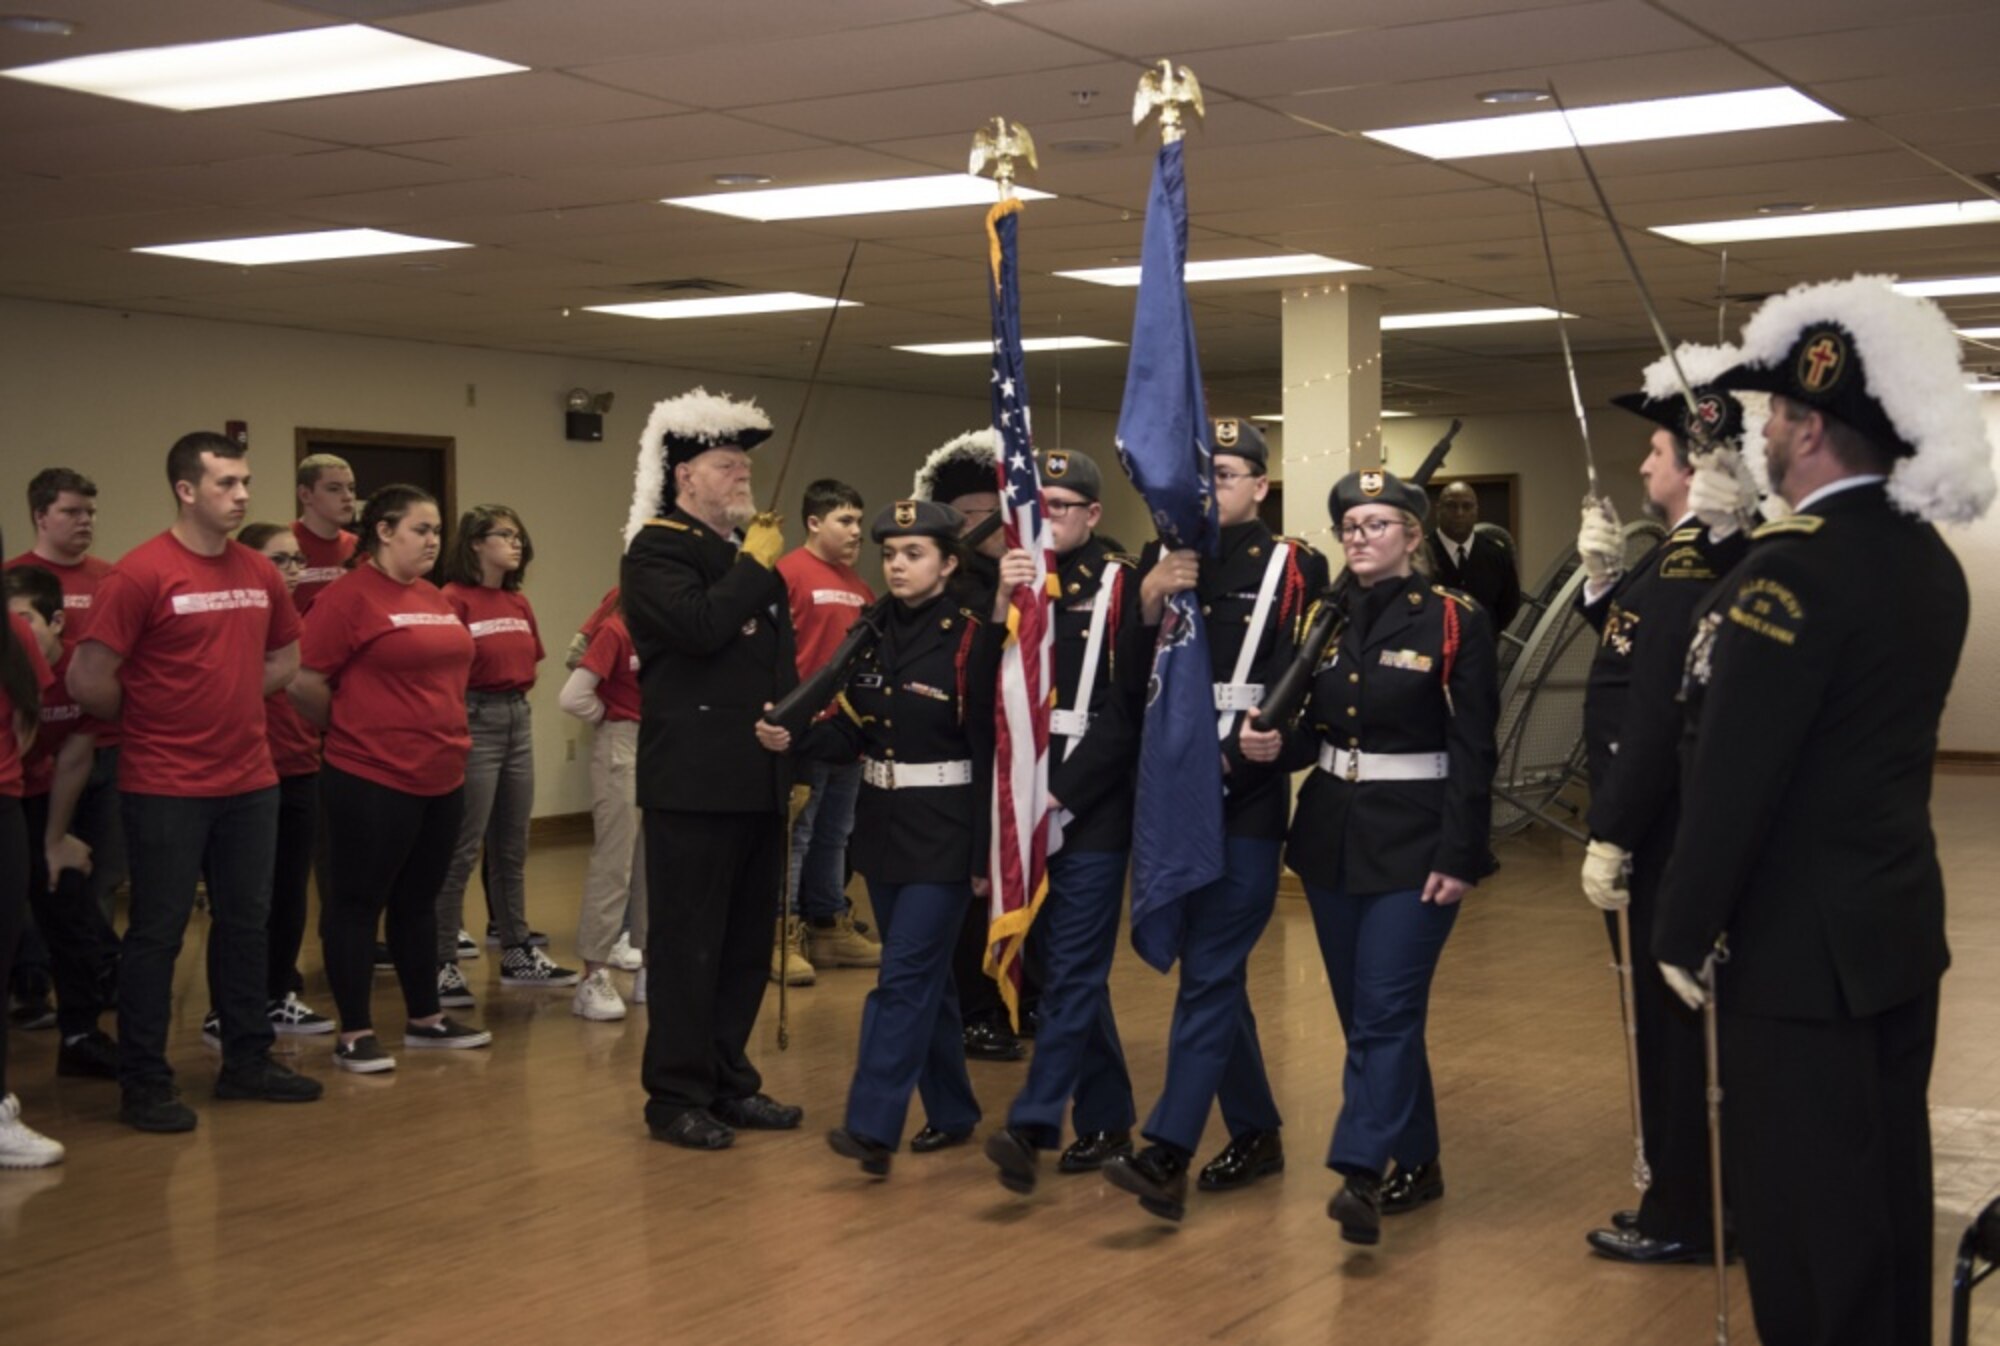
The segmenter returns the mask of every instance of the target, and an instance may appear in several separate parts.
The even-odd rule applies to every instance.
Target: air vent
[[[633,291],[651,294],[719,294],[744,292],[745,286],[703,277],[686,277],[637,282],[625,287]]]

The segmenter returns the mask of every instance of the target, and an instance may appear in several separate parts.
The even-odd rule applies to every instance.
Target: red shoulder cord
[[[1460,621],[1456,602],[1449,598],[1441,596],[1443,604],[1443,640],[1441,682],[1449,711],[1455,715],[1455,708],[1451,703],[1450,683],[1455,661],[1460,645]]]
[[[968,619],[954,660],[957,702],[956,708],[959,722],[964,724],[967,693],[968,667],[971,644],[978,628],[978,622]]]
[[[1302,569],[1298,562],[1298,548],[1295,543],[1287,546],[1286,567],[1280,611],[1295,624],[1303,614],[1304,584]],[[1298,634],[1295,628],[1292,639],[1297,640]]]

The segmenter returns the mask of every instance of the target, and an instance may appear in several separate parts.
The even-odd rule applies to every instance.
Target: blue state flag
[[[1186,895],[1220,878],[1224,868],[1223,793],[1209,646],[1199,605],[1191,591],[1169,599],[1153,659],[1141,740],[1132,853],[1132,943],[1147,964],[1165,972],[1179,957]],[[1141,273],[1117,444],[1120,461],[1149,506],[1163,550],[1190,548],[1212,555],[1218,534],[1207,417],[1195,337],[1184,281],[1187,217],[1182,143],[1164,144],[1157,159],[1146,212]]]

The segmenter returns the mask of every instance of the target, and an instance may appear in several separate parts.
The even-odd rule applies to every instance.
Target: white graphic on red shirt
[[[859,608],[866,606],[868,600],[856,593],[841,589],[814,589],[812,593],[812,602],[816,605],[829,604],[850,606]]]
[[[495,635],[513,633],[528,634],[533,630],[525,619],[509,617],[478,620],[468,624],[468,628],[475,640]]]
[[[390,622],[396,627],[421,626],[446,626],[460,624],[460,620],[456,614],[450,613],[420,612],[402,612],[388,614]]]
[[[229,589],[213,591],[175,594],[170,598],[174,615],[192,615],[250,608],[270,608],[270,596],[268,591],[261,589]]]

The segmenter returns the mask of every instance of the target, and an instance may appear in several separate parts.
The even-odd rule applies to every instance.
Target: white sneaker
[[[622,1020],[627,1014],[626,1005],[611,980],[608,968],[602,966],[583,980],[572,1000],[572,1013],[587,1020],[604,1022]]]
[[[65,1148],[61,1143],[40,1134],[20,1120],[20,1104],[17,1096],[10,1093],[0,1099],[0,1169],[28,1169],[48,1167],[58,1164],[65,1158]]]
[[[631,1003],[643,1005],[648,1002],[648,969],[643,966],[637,970],[634,980],[634,986]]]
[[[632,946],[629,940],[629,932],[622,932],[606,960],[609,966],[621,971],[634,972],[644,965],[644,954]]]
[[[477,959],[482,956],[481,944],[473,938],[467,930],[460,928],[456,938],[456,955],[459,960]]]

